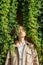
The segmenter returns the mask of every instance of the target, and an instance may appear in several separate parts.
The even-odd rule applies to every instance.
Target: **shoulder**
[[[33,49],[34,47],[35,49],[34,43],[29,43],[31,42],[26,41],[26,45]]]
[[[15,44],[11,44],[13,45],[10,45],[10,52],[12,56],[14,54],[15,55],[17,50],[17,46]]]
[[[11,46],[10,44],[10,51],[13,51],[14,49],[14,52],[17,47],[17,45],[16,44],[12,44]]]

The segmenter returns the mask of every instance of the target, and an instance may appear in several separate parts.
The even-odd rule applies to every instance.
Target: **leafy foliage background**
[[[43,15],[42,17],[43,11],[43,1],[41,0],[0,0],[0,6],[1,4],[0,9],[0,65],[4,65],[5,63],[6,58],[8,49],[9,49],[9,46],[13,44],[16,37],[17,37],[18,33],[18,29],[19,25],[23,25],[26,31],[27,36],[31,38],[31,39],[34,43],[36,46],[36,47],[38,54],[40,65],[42,65],[43,63],[43,55],[42,57],[43,53]]]

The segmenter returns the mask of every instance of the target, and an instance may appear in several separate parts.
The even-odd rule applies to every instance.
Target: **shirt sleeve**
[[[10,65],[10,51],[8,49],[7,57],[6,58],[5,65]]]
[[[39,65],[38,55],[36,49],[33,48],[32,51],[33,63],[33,65]]]

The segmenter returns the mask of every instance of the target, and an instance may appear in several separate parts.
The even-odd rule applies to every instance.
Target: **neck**
[[[21,44],[24,40],[24,38],[19,38],[19,42],[21,42]]]

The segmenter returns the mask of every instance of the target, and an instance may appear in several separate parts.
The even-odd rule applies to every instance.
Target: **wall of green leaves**
[[[26,31],[27,36],[31,38],[31,40],[35,43],[38,54],[40,65],[42,65],[43,63],[43,55],[42,57],[43,53],[43,49],[42,51],[43,47],[43,33],[42,35],[43,29],[43,15],[42,17],[43,11],[43,3],[42,5],[43,1],[41,0],[0,0],[0,6],[1,4],[0,9],[0,65],[4,65],[7,53],[8,50],[10,45],[12,45],[14,43],[14,39],[15,39],[18,33],[17,28],[18,30],[19,24],[24,26],[24,27]],[[16,28],[16,32],[15,34],[15,30]]]

